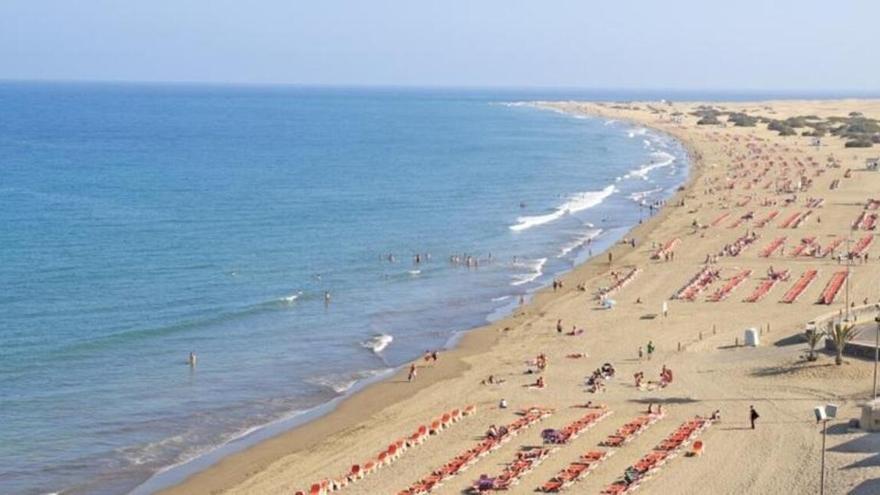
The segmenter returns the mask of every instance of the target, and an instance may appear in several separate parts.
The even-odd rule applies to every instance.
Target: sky
[[[880,40],[880,0],[797,1],[779,0],[289,0],[0,0],[0,80],[178,81],[182,82],[481,87],[485,86],[655,89],[822,90],[880,91],[880,56],[875,48]]]

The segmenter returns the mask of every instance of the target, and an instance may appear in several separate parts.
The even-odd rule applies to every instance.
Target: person
[[[655,349],[653,342],[649,340],[648,344],[647,345],[647,354],[648,360],[651,360],[652,355]]]
[[[643,350],[641,346],[639,346],[638,351],[638,360],[641,361],[642,361],[643,357]]]
[[[755,409],[753,405],[750,405],[750,419],[751,429],[755,429],[756,420],[761,416],[758,413]]]
[[[324,297],[325,304],[327,304],[330,302],[331,298],[330,292],[325,290]]]
[[[188,359],[188,363],[191,367],[195,367],[195,366],[197,362],[197,357],[195,353],[190,351]]]
[[[668,303],[667,301],[663,301],[662,306],[662,313],[664,317],[667,317],[668,315]]]
[[[411,364],[409,371],[408,380],[410,382],[412,382],[415,378],[417,373],[417,369],[415,363]]]
[[[710,417],[710,420],[715,421],[720,421],[721,419],[721,415],[720,410],[716,409],[712,414]]]
[[[486,434],[487,438],[495,438],[499,435],[498,434],[496,427],[493,423],[489,428]]]
[[[502,398],[499,403],[499,407],[500,409],[504,409],[508,408],[508,402],[505,400],[507,399]]]
[[[559,334],[560,334],[564,331],[563,330],[562,320],[558,318],[556,326],[557,332]]]
[[[438,359],[438,352],[437,350],[433,350],[431,354],[432,361],[436,363]]]

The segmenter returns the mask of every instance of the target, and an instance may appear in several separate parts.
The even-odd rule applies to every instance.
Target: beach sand
[[[614,245],[612,265],[604,253],[563,276],[564,290],[546,289],[506,319],[468,333],[455,349],[442,353],[436,365],[420,361],[418,379],[408,384],[404,371],[349,398],[328,415],[229,457],[163,493],[291,494],[325,478],[337,478],[444,411],[476,403],[478,412],[406,452],[396,462],[341,490],[350,494],[396,494],[476,443],[490,425],[513,422],[515,409],[537,404],[554,408],[556,412],[432,493],[459,494],[483,473],[496,476],[522,445],[539,445],[542,428],[560,428],[585,413],[574,406],[589,401],[605,403],[614,414],[554,453],[509,492],[530,493],[609,434],[653,404],[662,404],[667,416],[626,445],[571,489],[570,493],[599,493],[686,419],[720,410],[723,419],[700,435],[706,446],[702,457],[675,457],[639,488],[644,493],[818,493],[822,434],[813,416],[813,406],[833,402],[841,407],[838,418],[828,425],[827,493],[880,493],[880,437],[846,429],[847,420],[859,417],[859,403],[871,395],[873,363],[851,357],[837,367],[832,356],[823,352],[815,363],[802,360],[807,344],[800,339],[807,321],[843,310],[845,295],[842,290],[831,305],[816,304],[831,275],[846,268],[830,257],[791,256],[802,238],[813,237],[824,247],[837,237],[857,239],[874,231],[850,231],[868,198],[880,196],[880,172],[865,171],[865,159],[880,155],[878,148],[844,148],[844,140],[826,136],[817,148],[807,136],[780,136],[762,124],[752,127],[697,125],[692,112],[700,103],[631,103],[624,105],[553,102],[541,106],[610,119],[624,119],[671,134],[689,147],[692,168],[689,183],[652,218],[630,232],[637,246]],[[880,101],[835,100],[705,104],[775,119],[801,115],[844,116],[853,111],[880,118]],[[716,254],[750,230],[760,237],[737,256],[721,256],[713,266],[722,276],[692,301],[669,299],[701,269],[707,254]],[[851,267],[850,301],[876,303],[880,294],[880,249],[873,243],[869,262]],[[612,283],[610,271],[626,271],[630,266],[642,269],[633,281],[614,295],[615,309],[602,310],[594,292]],[[780,283],[759,302],[742,302],[763,281],[769,267],[791,270],[791,279]],[[618,370],[603,393],[589,394],[583,385],[586,376],[607,361]],[[674,382],[659,390],[637,390],[632,375],[643,370],[648,380],[657,380],[662,364],[674,370]],[[537,376],[525,373],[527,362],[541,352],[549,357],[545,389],[526,388]],[[807,269],[818,269],[817,279],[790,305],[779,301]],[[787,206],[783,202],[796,194],[775,192],[776,187],[799,178],[798,161],[812,184]],[[714,303],[706,299],[738,272],[753,271],[726,299]],[[792,213],[808,211],[807,198],[825,199],[797,229],[779,227]],[[651,260],[652,246],[679,238],[673,261]],[[757,348],[739,346],[746,328],[760,328],[762,343]],[[780,236],[787,237],[784,255],[759,256],[766,245]],[[636,351],[652,340],[657,349],[652,359],[639,362]],[[557,335],[556,321],[561,318],[566,332],[574,325],[586,331],[578,336]],[[761,413],[756,431],[749,428],[748,412],[751,404]],[[777,209],[780,214],[762,228],[758,221]],[[505,380],[504,384],[481,384],[489,375]],[[749,211],[755,217],[730,227]],[[507,410],[496,407],[503,397],[511,404]],[[668,301],[669,316],[660,315],[663,301]],[[566,358],[571,353],[588,353],[585,359]],[[776,206],[761,206],[764,200],[777,201]],[[828,167],[830,156],[840,165]],[[728,217],[711,226],[725,212]]]

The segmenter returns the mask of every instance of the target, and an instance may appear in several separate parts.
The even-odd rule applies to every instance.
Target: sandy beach
[[[467,333],[456,348],[442,353],[436,364],[418,360],[418,377],[410,384],[405,370],[352,396],[327,415],[227,458],[161,494],[292,494],[324,479],[336,479],[444,412],[474,404],[478,411],[403,453],[397,460],[339,491],[351,494],[397,494],[478,443],[491,425],[511,424],[519,410],[536,405],[554,409],[550,415],[431,492],[439,494],[461,494],[482,474],[496,477],[524,446],[541,445],[541,429],[562,428],[585,415],[587,401],[604,404],[611,413],[568,444],[561,445],[508,492],[532,493],[585,452],[596,450],[614,452],[568,492],[600,493],[686,420],[719,410],[722,418],[699,435],[706,448],[700,457],[676,456],[639,486],[642,493],[818,493],[822,434],[813,416],[813,406],[831,402],[840,406],[839,418],[828,424],[827,493],[878,493],[880,438],[846,428],[847,420],[859,417],[859,404],[871,396],[873,362],[849,357],[837,367],[833,355],[820,351],[818,361],[806,361],[807,344],[800,338],[808,321],[844,310],[847,301],[859,306],[880,302],[880,265],[876,240],[864,248],[869,260],[851,264],[848,281],[827,304],[818,302],[835,276],[848,268],[834,257],[855,248],[861,239],[876,237],[865,202],[880,197],[880,172],[866,170],[866,159],[880,155],[878,148],[845,148],[845,140],[828,134],[816,145],[801,126],[787,137],[759,122],[754,126],[735,126],[727,120],[730,113],[774,120],[810,116],[811,122],[848,117],[852,111],[880,119],[879,101],[837,100],[742,103],[611,103],[547,102],[535,104],[553,110],[628,121],[668,133],[684,143],[691,155],[690,181],[654,215],[627,235],[635,244],[621,243],[561,277],[563,289],[546,288],[508,318]],[[661,404],[664,416],[631,441],[617,447],[599,447],[600,442],[628,422],[646,412],[649,404]],[[598,394],[587,391],[584,379],[605,363],[613,364],[615,375]],[[674,379],[667,385],[635,388],[633,374],[644,371],[646,381],[657,381],[663,365],[674,371]],[[635,270],[631,280],[609,295],[614,308],[605,310],[596,292]],[[761,346],[745,348],[743,332],[748,328],[759,329]],[[708,106],[721,113],[720,124],[697,125]],[[547,356],[548,367],[541,373],[525,373],[539,353]],[[761,413],[755,431],[749,427],[749,405]],[[768,269],[789,271],[788,279],[768,280]],[[685,288],[703,269],[708,285]],[[637,354],[650,343],[657,348],[650,360]],[[801,292],[792,289],[811,270]],[[762,285],[770,291],[746,301]],[[530,387],[540,375],[546,386]],[[670,253],[654,254],[668,244]],[[504,398],[510,408],[497,407]]]

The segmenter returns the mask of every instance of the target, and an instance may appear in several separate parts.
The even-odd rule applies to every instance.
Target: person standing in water
[[[195,367],[197,362],[197,357],[195,353],[194,352],[190,352],[188,358],[188,363],[190,367]]]

